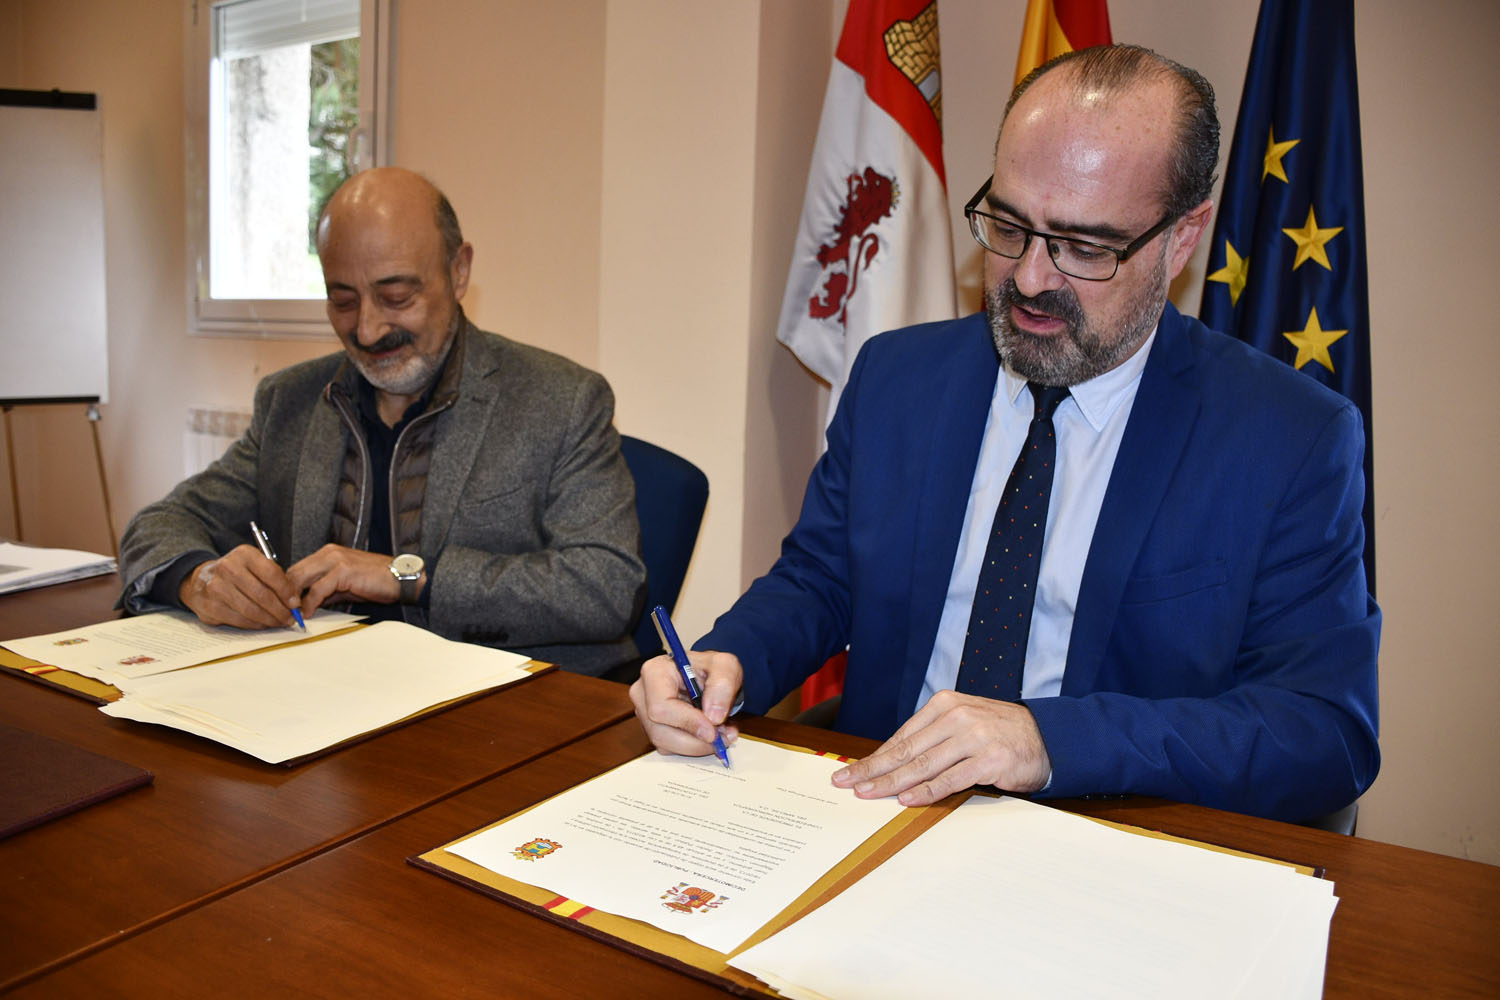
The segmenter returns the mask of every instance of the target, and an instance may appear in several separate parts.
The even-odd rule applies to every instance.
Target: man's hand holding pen
[[[179,596],[183,604],[206,624],[252,629],[296,626],[290,608],[301,607],[300,589],[276,563],[266,557],[255,545],[245,544],[236,547],[220,558],[202,563],[185,578],[179,589]]]
[[[700,756],[715,754],[713,740],[716,732],[726,744],[732,745],[737,736],[737,728],[725,722],[740,689],[743,672],[737,657],[727,653],[691,651],[686,654],[702,687],[702,710],[697,709],[687,697],[679,671],[668,655],[657,656],[643,664],[640,678],[630,687],[630,696],[638,718],[651,741],[661,753]]]
[[[257,545],[240,545],[222,557],[199,565],[185,578],[179,589],[179,600],[204,623],[250,629],[301,626],[296,614],[309,615],[326,604],[349,602],[396,604],[401,598],[400,584],[390,570],[391,556],[328,544],[283,571],[274,558],[274,551],[257,539]],[[417,584],[418,591],[427,584],[425,570]]]
[[[366,600],[373,604],[394,604],[401,599],[401,585],[390,572],[390,556],[328,544],[284,571],[256,547],[245,544],[203,564],[187,575],[177,593],[186,609],[207,625],[232,625],[237,628],[290,628],[296,626],[291,608],[309,616],[324,605]],[[424,573],[418,590],[427,584]]]
[[[850,789],[860,798],[879,798],[896,795],[905,806],[927,805],[961,789],[988,784],[1021,793],[1043,788],[1052,772],[1050,760],[1034,718],[1024,705],[942,691],[876,751],[834,773],[833,785]],[[740,690],[744,671],[737,657],[725,652],[695,651],[686,654],[703,688],[701,712],[687,699],[677,669],[667,655],[648,660],[630,691],[635,712],[652,743],[661,753],[697,756],[712,754],[715,728],[729,744],[738,730],[723,723]]]

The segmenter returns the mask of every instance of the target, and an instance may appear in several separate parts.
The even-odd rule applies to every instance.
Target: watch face
[[[424,562],[420,556],[409,554],[402,554],[395,557],[391,564],[391,569],[398,577],[413,578],[419,577],[424,567]]]

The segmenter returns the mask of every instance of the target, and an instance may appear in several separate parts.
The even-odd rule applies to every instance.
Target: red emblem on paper
[[[660,898],[669,902],[663,903],[664,908],[682,913],[707,912],[723,904],[729,897],[717,895],[712,891],[690,885],[684,882],[679,882],[676,887],[668,888]]]
[[[809,315],[815,319],[833,319],[842,326],[845,322],[848,303],[857,291],[860,275],[879,253],[880,241],[874,227],[881,220],[891,215],[899,198],[899,191],[894,180],[867,166],[862,173],[850,174],[846,179],[846,196],[830,242],[819,247],[816,257],[823,270],[822,287],[809,300]]]
[[[512,852],[515,857],[522,860],[533,861],[543,858],[561,848],[561,844],[551,840],[538,838],[530,841],[520,846]]]
[[[142,654],[119,659],[118,664],[127,666],[145,664],[155,662],[157,658],[147,655]]]

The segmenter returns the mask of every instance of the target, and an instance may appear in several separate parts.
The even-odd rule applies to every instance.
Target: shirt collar
[[[1121,405],[1132,397],[1146,365],[1157,331],[1156,326],[1137,351],[1124,362],[1113,369],[1086,381],[1070,387],[1071,398],[1075,401],[1082,416],[1096,432],[1101,431]],[[1002,366],[1003,391],[1011,405],[1016,405],[1018,398],[1027,385],[1027,380],[1014,373],[1007,366]]]
[[[388,433],[393,437],[400,433],[408,423],[427,410],[441,376],[433,380],[417,400],[410,404],[394,426],[388,428],[380,416],[374,387],[362,376],[356,381],[356,401],[359,414],[368,427],[383,433]]]

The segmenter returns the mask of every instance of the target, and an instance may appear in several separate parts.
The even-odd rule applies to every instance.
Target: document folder
[[[0,725],[0,840],[154,781],[152,772],[18,727]]]

